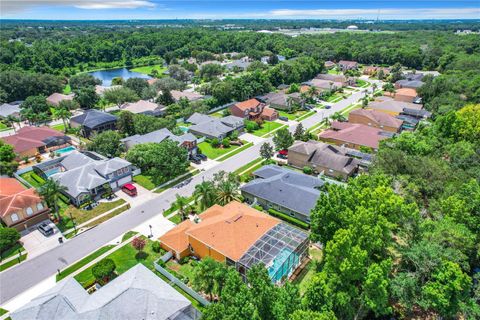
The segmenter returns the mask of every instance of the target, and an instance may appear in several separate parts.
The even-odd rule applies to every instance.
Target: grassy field
[[[2,130],[9,129],[9,128],[5,123],[1,122],[0,123],[0,130]]]
[[[364,88],[369,86],[370,84],[369,82],[361,79],[357,79],[356,83],[358,87]]]
[[[283,126],[284,125],[280,123],[267,121],[261,126],[263,127],[259,129],[252,132],[252,134],[261,137],[267,134],[276,129]]]
[[[194,266],[192,266],[192,259],[189,260],[188,263],[180,264],[174,260],[173,259],[169,261],[168,261],[166,265],[166,266],[169,270],[169,272],[173,271],[172,273],[176,276],[178,275],[177,274],[184,278],[188,278],[190,283],[191,282],[192,282],[194,278]]]
[[[285,111],[277,110],[279,114],[279,116],[286,117],[290,120],[294,120],[306,114],[308,112],[305,110],[300,110],[290,113]]]
[[[246,149],[251,147],[254,144],[252,143],[247,143],[245,144],[239,148],[235,149],[236,150],[232,152],[221,157],[215,160],[219,161],[223,161],[241,152]]]
[[[137,67],[129,70],[131,71],[146,74],[151,74],[153,70],[157,70],[160,76],[167,70],[167,68],[162,66],[163,65],[152,65],[151,66],[147,66]]]
[[[180,224],[178,223],[182,222],[181,218],[179,214],[176,214],[170,218],[168,219],[175,224]]]
[[[25,260],[27,258],[27,254],[22,254],[20,258],[20,262],[19,261],[19,259],[14,259],[5,263],[0,265],[0,272],[1,272],[8,269],[9,268]]]
[[[151,190],[157,186],[152,182],[152,178],[150,176],[141,174],[133,177],[133,181],[143,187],[148,190]]]
[[[14,246],[6,250],[1,253],[1,258],[2,260],[10,257],[18,254],[19,249],[21,252],[24,251],[24,246],[23,248],[22,244],[17,242]]]
[[[142,236],[146,241],[147,243],[142,253],[140,253],[131,246],[131,244],[127,244],[106,257],[113,260],[116,266],[115,273],[119,275],[125,272],[137,264],[140,263],[144,264],[148,269],[154,270],[153,262],[159,259],[165,252],[163,249],[158,254],[152,250],[152,245],[153,241]],[[94,284],[95,279],[92,273],[92,267],[88,268],[74,277],[82,286],[86,288]]]
[[[316,247],[312,246],[309,249],[309,255],[312,260],[308,263],[301,273],[293,282],[294,284],[298,285],[300,293],[304,294],[307,288],[308,284],[317,271],[316,270],[316,263],[321,261],[323,254],[321,250]]]
[[[4,314],[8,313],[8,311],[2,308],[0,308],[0,316],[4,315]]]
[[[205,141],[198,144],[198,148],[200,149],[201,153],[205,154],[208,158],[213,159],[215,159],[227,153],[239,148],[240,146],[231,145],[230,147],[226,148],[213,148],[209,142]],[[245,141],[242,142],[246,143]]]
[[[180,178],[178,178],[167,184],[162,187],[155,190],[155,193],[159,193],[163,192],[168,189],[183,181],[184,181],[199,173],[200,172],[197,168],[196,170],[194,170],[184,176]]]
[[[102,247],[96,251],[77,262],[71,265],[65,269],[61,270],[60,274],[56,274],[56,281],[58,282],[72,273],[86,265],[95,259],[108,251],[114,247],[116,246],[114,245],[109,245]]]
[[[62,132],[65,132],[65,126],[62,122],[61,124],[59,124],[51,126],[52,129]]]

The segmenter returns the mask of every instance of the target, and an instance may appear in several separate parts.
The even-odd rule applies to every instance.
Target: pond
[[[134,78],[151,79],[151,77],[146,74],[131,71],[126,68],[116,68],[118,69],[101,70],[88,73],[101,81],[103,86],[111,86],[112,78],[120,77],[126,80],[130,78]]]

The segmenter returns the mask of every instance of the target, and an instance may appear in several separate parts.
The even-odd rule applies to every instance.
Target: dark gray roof
[[[174,320],[193,319],[190,315],[193,309],[191,302],[159,277],[146,268],[143,264],[139,263],[106,285],[90,295],[72,278],[60,282],[53,288],[37,297],[20,309],[11,314],[12,320],[80,320],[125,319]]]
[[[421,86],[425,83],[419,80],[398,80],[395,84],[405,88],[414,88],[416,89],[421,87]]]
[[[321,193],[318,188],[324,185],[323,181],[315,177],[309,176],[292,170],[279,167],[275,165],[269,165],[261,168],[253,173],[257,178],[241,187],[241,190],[256,197],[261,198],[304,215],[308,217],[312,208],[314,207]]]
[[[226,134],[243,126],[243,119],[232,115],[222,118],[218,118],[198,113],[194,113],[191,117],[187,119],[187,122],[194,123],[194,125],[190,126],[189,129],[190,131],[198,133],[202,135],[209,136],[218,137]]]
[[[195,112],[195,113],[190,116],[186,121],[186,122],[194,124],[198,124],[202,122],[209,121],[212,117],[207,115]]]
[[[77,123],[89,128],[94,128],[100,125],[107,123],[116,121],[117,117],[111,114],[92,109],[87,111],[80,115],[71,118],[70,120]]]
[[[162,129],[151,132],[144,135],[136,135],[125,138],[120,141],[124,142],[128,148],[138,144],[149,143],[159,143],[167,139],[178,142],[180,144],[186,141],[192,141],[192,142],[197,140],[195,136],[190,133],[186,133],[179,136],[175,135],[166,128],[162,128]]]
[[[240,59],[238,60],[236,60],[230,63],[228,63],[226,64],[226,68],[230,70],[234,68],[234,67],[238,67],[242,69],[246,69],[251,63],[247,61]]]
[[[429,118],[432,114],[429,111],[421,109],[420,110],[408,108],[404,108],[401,114],[417,117]]]

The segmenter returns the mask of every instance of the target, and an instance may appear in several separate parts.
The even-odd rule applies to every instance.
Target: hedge
[[[41,184],[44,184],[45,182],[46,181],[35,173],[33,171],[30,176],[37,182]]]
[[[271,208],[269,210],[268,208],[268,213],[279,218],[288,222],[303,229],[309,230],[309,224],[300,220],[296,218],[294,218],[288,215]]]

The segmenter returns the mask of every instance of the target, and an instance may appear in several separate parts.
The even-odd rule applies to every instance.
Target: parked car
[[[207,156],[201,153],[197,153],[196,156],[202,160],[205,161],[207,160]]]
[[[332,107],[329,105],[325,105],[325,109],[330,109]]]
[[[190,161],[196,164],[200,164],[201,162],[201,158],[198,157],[194,155],[193,155],[191,156],[190,157]]]
[[[127,194],[132,197],[137,196],[137,189],[133,184],[129,183],[126,184],[121,187],[122,191],[126,193]]]
[[[54,234],[54,230],[53,229],[48,223],[44,222],[37,227],[37,228],[43,235],[47,237],[50,236]]]
[[[278,119],[283,121],[287,121],[288,122],[289,121],[288,117],[283,116],[279,116],[279,118]]]

